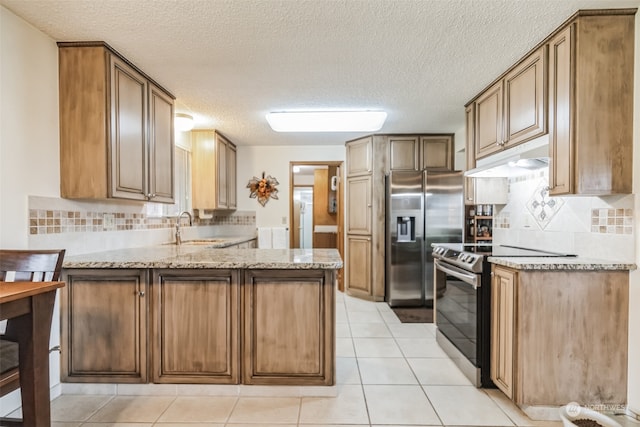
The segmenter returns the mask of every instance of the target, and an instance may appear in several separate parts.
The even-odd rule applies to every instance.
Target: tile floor
[[[323,426],[341,427],[374,426],[561,426],[560,422],[535,422],[530,420],[498,390],[484,390],[473,387],[435,342],[435,328],[433,324],[402,324],[386,303],[367,302],[337,293],[337,397],[273,397],[263,387],[258,396],[232,395],[209,396],[197,395],[124,395],[62,395],[52,402],[53,427],[103,426],[136,426],[181,427],[214,426],[245,427],[249,425],[318,427]],[[617,417],[624,427],[640,427],[640,423],[627,418]]]

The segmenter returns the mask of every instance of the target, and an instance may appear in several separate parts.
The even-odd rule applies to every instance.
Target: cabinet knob
[[[140,297],[144,297],[145,296],[145,292],[143,291],[139,291],[139,295]]]

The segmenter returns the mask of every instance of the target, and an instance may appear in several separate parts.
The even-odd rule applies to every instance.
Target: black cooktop
[[[562,253],[545,250],[537,249],[506,245],[476,244],[461,244],[435,244],[435,246],[443,246],[458,252],[476,253],[480,255],[491,256],[516,257],[575,257],[575,254]]]

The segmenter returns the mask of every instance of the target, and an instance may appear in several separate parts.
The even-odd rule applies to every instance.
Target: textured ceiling
[[[576,11],[581,8],[638,7],[639,0],[172,0],[0,0],[1,4],[58,41],[104,40],[175,95],[177,112],[192,113],[196,118],[196,128],[217,128],[238,145],[342,144],[361,135],[357,133],[276,133],[270,129],[264,117],[267,112],[291,109],[384,109],[390,114],[380,133],[455,132],[464,126],[464,104]]]

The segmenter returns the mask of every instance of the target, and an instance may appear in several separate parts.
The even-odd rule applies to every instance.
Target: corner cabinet
[[[61,194],[62,198],[83,199],[104,199],[113,198],[170,203],[174,203],[174,97],[106,44],[97,42],[61,43],[59,47],[60,146]]]
[[[538,137],[547,132],[546,109],[547,88],[546,67],[547,50],[545,45],[533,52],[496,82],[471,101],[474,108],[474,148],[473,155],[478,159]]]
[[[237,205],[236,171],[237,165],[236,146],[219,132],[212,130],[192,130],[191,134],[192,146],[192,208],[203,210],[235,210]]]
[[[147,382],[147,325],[148,297],[147,270],[141,269],[63,269],[61,280],[67,283],[61,291],[61,376],[63,382],[102,382],[143,383]]]
[[[604,395],[607,403],[623,405],[626,401],[628,354],[629,271],[618,270],[521,270],[494,264],[492,268],[491,301],[491,379],[499,389],[525,411],[537,407],[561,406],[573,400],[583,405],[602,404]],[[600,343],[607,351],[594,351],[594,343]]]
[[[549,95],[550,195],[580,194],[585,195],[630,194],[632,190],[633,143],[634,16],[635,9],[608,10],[606,14],[579,14],[549,40]]]
[[[238,384],[240,377],[240,285],[237,270],[164,269],[153,271],[153,276],[151,345],[153,357],[153,366],[152,381],[156,383],[195,383]]]

